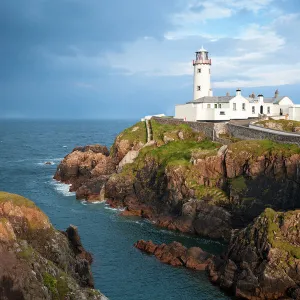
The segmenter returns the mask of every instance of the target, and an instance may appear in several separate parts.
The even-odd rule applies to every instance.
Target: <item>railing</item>
[[[198,64],[207,64],[211,65],[211,59],[206,60],[200,59],[202,60],[193,60],[193,65]]]

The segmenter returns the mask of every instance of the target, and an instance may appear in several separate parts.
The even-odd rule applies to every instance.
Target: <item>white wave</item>
[[[121,212],[125,211],[125,208],[120,208],[122,207],[118,208],[120,207],[116,208],[110,207],[107,203],[104,207],[105,209],[113,211],[117,211]]]
[[[53,161],[47,161],[43,162],[38,162],[37,165],[46,166],[52,165],[56,165],[57,164]]]
[[[69,146],[64,145],[63,148],[67,148]]]
[[[84,200],[80,201],[81,204],[86,206],[87,205],[95,205],[105,203],[105,200],[101,201],[89,201]]]
[[[105,203],[105,200],[101,200],[103,201],[89,201],[88,203],[92,205],[100,204]]]
[[[54,187],[54,188],[56,191],[64,196],[68,197],[73,196],[77,195],[76,194],[75,192],[71,192],[69,191],[70,187],[70,185],[55,181],[56,180],[52,180],[51,183]]]
[[[38,162],[38,163],[35,164],[42,166],[41,165],[45,166],[43,165],[56,165],[56,164],[61,162],[64,159],[62,158],[47,158],[43,160]],[[49,163],[51,164],[46,164]]]

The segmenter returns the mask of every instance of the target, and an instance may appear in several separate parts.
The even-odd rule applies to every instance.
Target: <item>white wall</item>
[[[281,109],[282,109],[283,116],[284,115],[289,114],[289,107],[292,107],[294,104],[290,98],[286,97],[284,97],[278,104],[280,108]]]
[[[289,119],[291,120],[300,121],[300,106],[295,105],[295,106],[289,108]]]
[[[202,64],[195,62],[194,69],[194,100],[198,99],[205,96],[209,96],[211,95],[210,91],[211,87],[210,78],[211,78],[210,71],[211,65],[207,64]],[[198,90],[198,86],[200,86],[202,90],[198,91]],[[202,70],[199,74],[198,69]]]
[[[237,96],[231,99],[229,103],[230,107],[230,119],[247,119],[250,115],[251,117],[251,109],[249,101],[247,99],[240,95],[237,95]],[[245,105],[245,110],[242,109],[242,104],[244,103]],[[236,105],[236,110],[234,110],[234,102]]]
[[[196,121],[196,108],[197,104],[184,104],[182,105],[176,105],[175,108],[175,118],[182,119],[188,121]]]
[[[207,108],[207,103],[197,103],[199,104],[194,104],[176,105],[175,108],[175,118],[182,119],[188,121],[223,121],[230,120],[230,111],[229,104],[221,104],[221,108],[217,107],[216,109],[215,107],[215,103],[211,103],[211,108]],[[220,113],[223,112],[222,114]]]
[[[197,120],[200,121],[225,121],[230,119],[230,114],[229,105],[227,105],[227,107],[224,106],[220,108],[215,108],[214,103],[211,103],[211,108],[207,108],[207,103],[203,103],[205,104],[201,104],[205,107],[201,109],[200,104],[197,108]],[[220,112],[222,112],[225,114],[220,114]]]

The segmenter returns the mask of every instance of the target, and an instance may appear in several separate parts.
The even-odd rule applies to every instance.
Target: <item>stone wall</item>
[[[263,139],[268,139],[276,142],[298,144],[296,145],[300,146],[300,136],[292,136],[274,133],[262,131],[242,126],[232,124],[228,123],[227,125],[231,136],[242,139],[256,139],[254,140]]]
[[[194,130],[198,132],[203,132],[208,138],[213,139],[215,134],[214,131],[214,123],[204,122],[194,122],[184,121],[180,119],[166,118],[151,117],[153,118],[152,119],[161,124],[169,124],[174,125],[185,124],[189,126]]]
[[[184,121],[179,119],[167,118],[163,118],[153,117],[152,119],[156,121],[161,124],[170,124],[174,125],[185,124],[189,126],[194,130],[198,132],[202,132],[209,138],[216,141],[226,144],[231,141],[224,140],[219,138],[219,134],[228,134],[235,138],[246,139],[253,139],[257,140],[266,139],[272,140],[276,142],[283,143],[289,143],[296,144],[300,146],[300,136],[285,135],[279,133],[267,132],[229,123],[196,122],[192,122]]]

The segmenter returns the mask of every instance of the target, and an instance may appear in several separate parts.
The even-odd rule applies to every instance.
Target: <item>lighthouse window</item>
[[[198,71],[198,73],[201,73],[201,68],[199,68]]]
[[[214,107],[217,108],[217,104],[215,104]]]
[[[236,111],[236,103],[233,103],[233,110]]]
[[[270,107],[267,107],[267,113],[270,114]]]
[[[255,114],[255,106],[252,106],[252,114]]]
[[[221,108],[221,104],[218,104],[218,108]]]
[[[201,86],[197,86],[197,90],[200,91],[201,91]]]
[[[207,104],[207,108],[211,108],[211,104]]]
[[[245,111],[246,110],[245,107],[245,103],[242,103],[242,110]]]

